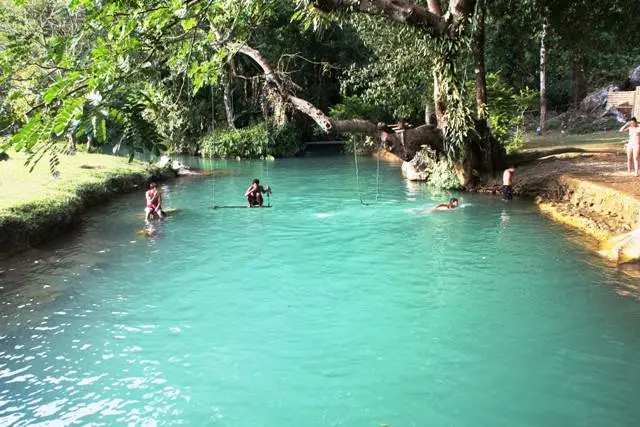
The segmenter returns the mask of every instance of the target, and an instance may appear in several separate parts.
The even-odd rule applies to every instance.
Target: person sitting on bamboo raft
[[[265,188],[261,185],[259,179],[255,178],[252,182],[245,193],[245,197],[246,197],[250,207],[263,207],[263,198],[262,193],[270,194],[271,190],[269,186]]]

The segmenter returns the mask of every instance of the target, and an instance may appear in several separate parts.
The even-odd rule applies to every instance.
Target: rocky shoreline
[[[640,251],[640,239],[632,238],[624,240],[624,245],[606,248],[608,242],[618,240],[640,226],[640,178],[626,174],[625,155],[617,151],[607,152],[551,156],[518,168],[514,182],[514,195],[530,199],[536,203],[542,213],[555,221],[576,231],[585,236],[588,246],[599,252],[603,256],[615,262],[628,262],[640,259],[636,254]],[[403,162],[402,173],[405,178],[414,181],[426,181],[425,171],[421,170],[416,162]],[[501,183],[498,176],[481,185],[466,190],[472,192],[499,194]]]

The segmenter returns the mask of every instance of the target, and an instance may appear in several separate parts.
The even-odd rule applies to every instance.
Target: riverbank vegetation
[[[44,163],[35,166],[31,173],[24,165],[28,155],[20,153],[12,156],[10,160],[0,163],[0,186],[2,193],[0,200],[0,252],[13,252],[51,239],[78,221],[81,214],[89,207],[102,204],[114,195],[143,188],[149,180],[163,177],[161,172],[138,162],[128,162],[126,158],[97,154],[78,153],[72,156],[61,156],[57,174],[51,175],[48,165]]]
[[[287,123],[279,127],[264,122],[240,129],[231,129],[225,128],[209,132],[203,136],[198,145],[202,156],[212,158],[238,158],[251,159],[273,157],[290,157],[295,155],[301,150],[301,135],[294,124]]]
[[[588,91],[612,83],[623,89],[635,84],[628,71],[640,63],[640,48],[633,38],[633,0],[603,2],[540,0],[487,2],[483,0],[415,1],[263,0],[250,2],[237,0],[131,2],[82,0],[29,0],[1,3],[0,66],[0,131],[11,138],[0,146],[0,159],[14,152],[25,152],[33,161],[50,156],[52,165],[81,144],[134,155],[172,151],[219,157],[274,157],[294,155],[302,138],[362,136],[353,140],[384,147],[408,161],[426,147],[433,152],[431,169],[441,176],[431,182],[450,185],[453,172],[460,186],[474,185],[505,165],[505,155],[521,151],[526,123],[538,122],[542,134],[547,130],[551,113],[577,109]]]

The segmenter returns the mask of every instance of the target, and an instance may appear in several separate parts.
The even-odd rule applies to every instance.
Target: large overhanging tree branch
[[[422,145],[428,145],[437,150],[442,150],[442,138],[438,130],[434,126],[426,125],[406,130],[401,134],[394,132],[387,126],[380,124],[375,124],[370,121],[357,119],[347,120],[334,120],[310,102],[295,95],[287,90],[287,85],[285,85],[266,59],[262,55],[259,51],[245,44],[231,43],[228,46],[232,52],[242,54],[250,58],[261,68],[267,82],[272,88],[276,89],[282,98],[295,109],[311,118],[326,132],[365,134],[375,138],[405,158],[420,149]]]
[[[438,0],[428,0],[428,7],[402,0],[316,0],[314,6],[318,9],[325,12],[355,12],[381,16],[397,23],[414,27],[434,36],[441,36],[448,33],[451,28],[449,24],[451,18],[456,22],[470,15],[474,9],[476,0],[450,0],[447,13],[443,15]]]
[[[358,12],[383,16],[390,20],[398,23],[415,27],[432,34],[440,35],[444,33],[446,29],[446,23],[444,18],[439,14],[433,13],[426,7],[399,0],[319,0],[314,4],[317,9],[326,12]]]
[[[318,10],[327,12],[360,13],[379,16],[393,22],[414,27],[430,36],[434,42],[432,52],[434,67],[434,95],[438,119],[438,126],[442,131],[444,136],[443,143],[444,151],[449,159],[453,161],[456,172],[463,186],[468,185],[473,179],[474,173],[473,169],[491,171],[493,166],[478,160],[478,152],[487,151],[486,137],[476,143],[469,133],[475,126],[471,111],[468,107],[465,93],[464,82],[457,70],[456,64],[463,56],[471,53],[468,47],[468,30],[473,22],[471,18],[476,8],[477,0],[449,0],[446,12],[442,14],[438,0],[427,0],[425,7],[405,0],[314,0],[313,4]]]

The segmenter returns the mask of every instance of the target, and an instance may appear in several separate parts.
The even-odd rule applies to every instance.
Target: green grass
[[[620,133],[613,131],[599,132],[588,134],[563,134],[558,131],[550,131],[541,137],[534,134],[528,134],[525,141],[525,150],[530,150],[577,147],[587,150],[593,150],[604,151],[608,150],[617,151],[623,150],[623,146],[626,142],[628,138],[627,133]]]
[[[161,172],[138,162],[128,163],[126,159],[108,155],[81,153],[70,156],[60,156],[59,175],[55,179],[50,173],[47,159],[38,164],[32,172],[24,164],[27,156],[15,153],[9,161],[0,162],[0,252],[13,252],[41,242],[61,233],[80,219],[82,213],[88,208],[98,204],[114,195],[142,187],[154,176],[160,176]]]
[[[47,158],[42,160],[31,173],[25,165],[26,155],[22,154],[12,154],[11,159],[0,163],[0,211],[27,203],[31,203],[40,201],[45,202],[61,198],[65,199],[72,196],[82,187],[93,184],[99,184],[114,176],[122,176],[134,174],[142,174],[146,172],[146,167],[142,163],[136,162],[129,164],[126,159],[113,156],[98,154],[78,153],[72,156],[64,155],[60,157],[59,176],[55,179],[49,171]]]

